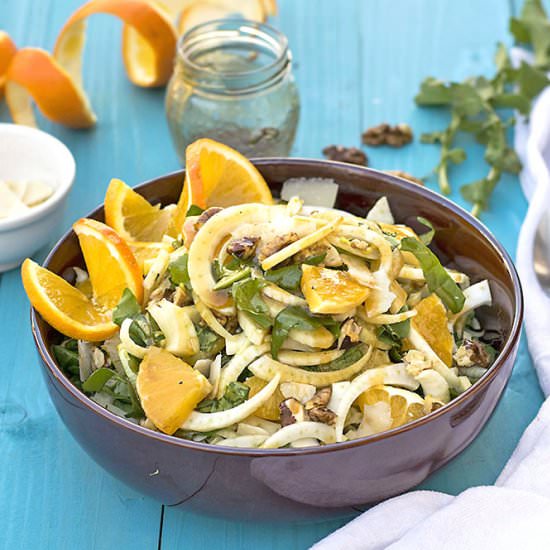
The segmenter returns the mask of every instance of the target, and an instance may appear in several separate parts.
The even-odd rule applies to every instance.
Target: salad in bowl
[[[498,353],[490,344],[475,310],[491,303],[491,284],[487,279],[471,284],[468,274],[444,266],[429,246],[435,232],[429,220],[418,218],[425,231],[420,234],[392,217],[391,198],[381,197],[364,218],[332,208],[336,183],[288,181],[283,188],[283,200],[275,200],[256,168],[235,152],[210,140],[198,140],[187,152],[187,178],[178,204],[155,207],[119,180],[111,181],[105,201],[105,224],[91,219],[79,220],[74,226],[86,265],[69,268],[60,277],[27,259],[23,267],[23,283],[34,308],[63,336],[52,348],[53,356],[72,382],[102,407],[137,424],[180,438],[226,447],[256,448],[309,447],[357,439],[398,427],[424,416],[460,395],[485,374]]]

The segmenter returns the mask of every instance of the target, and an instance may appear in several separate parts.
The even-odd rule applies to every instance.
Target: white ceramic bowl
[[[22,262],[24,258],[31,255],[55,237],[56,230],[61,222],[63,209],[75,176],[75,161],[67,147],[60,141],[47,133],[31,127],[5,123],[0,123],[0,180],[38,180],[53,186],[54,192],[47,200],[19,216],[0,219],[0,273],[15,268]]]

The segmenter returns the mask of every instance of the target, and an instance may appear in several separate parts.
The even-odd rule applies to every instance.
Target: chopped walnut
[[[168,298],[171,302],[180,307],[185,305],[189,298],[187,294],[185,289],[178,285],[175,290],[169,298]]]
[[[466,368],[474,366],[484,368],[488,368],[491,363],[491,358],[484,345],[478,341],[469,339],[465,339],[462,345],[457,350],[454,355],[454,360],[458,366]]]
[[[330,385],[319,389],[315,394],[305,405],[305,410],[310,420],[318,422],[322,422],[328,424],[334,424],[337,415],[331,410],[327,406],[330,400],[332,393],[332,389]]]
[[[225,316],[217,312],[214,312],[215,317],[226,330],[231,333],[235,332],[239,326],[238,320],[236,316]]]
[[[387,145],[394,147],[401,147],[411,142],[413,138],[412,130],[408,124],[403,123],[392,126],[386,123],[383,123],[365,130],[362,135],[362,140],[363,144],[372,146]]]
[[[404,171],[398,170],[386,170],[386,172],[390,174],[412,182],[422,186],[424,186],[424,181]]]
[[[286,246],[298,240],[298,234],[294,232],[291,232],[284,235],[275,237],[266,242],[261,241],[257,246],[256,250],[258,259],[261,262],[266,258],[277,252]]]
[[[363,151],[355,147],[346,147],[339,145],[331,145],[326,147],[322,151],[323,155],[330,160],[339,161],[354,164],[366,166],[368,165],[368,157]]]
[[[254,253],[260,237],[241,237],[243,238],[234,239],[229,242],[226,249],[228,253],[238,258],[243,259],[247,259],[251,257]]]
[[[280,419],[282,427],[306,420],[306,416],[304,408],[300,402],[293,398],[289,398],[280,403],[279,407],[280,411]]]

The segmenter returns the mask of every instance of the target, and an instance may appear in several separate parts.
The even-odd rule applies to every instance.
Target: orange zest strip
[[[14,123],[36,126],[36,121],[32,106],[33,99],[45,117],[57,123],[74,128],[84,128],[92,126],[96,119],[85,93],[74,81],[70,76],[48,52],[37,48],[24,48],[17,51],[13,58],[7,73],[5,92],[8,105]]]
[[[3,96],[7,70],[17,50],[15,44],[6,32],[0,30],[0,100]]]
[[[57,39],[54,50],[54,55],[59,62],[69,73],[76,82],[81,82],[82,66],[82,56],[85,32],[85,19],[91,15],[99,13],[109,14],[118,17],[126,24],[123,33],[123,57],[129,79],[135,84],[142,87],[152,87],[164,85],[172,73],[177,37],[169,16],[158,4],[144,0],[92,0],[73,13],[63,27]]]

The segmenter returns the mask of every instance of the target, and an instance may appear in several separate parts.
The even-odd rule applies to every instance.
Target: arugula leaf
[[[339,333],[340,324],[331,318],[315,317],[311,316],[307,311],[298,306],[288,306],[277,315],[274,321],[272,333],[271,351],[272,357],[276,359],[279,351],[284,341],[292,329],[297,329],[310,331],[323,327],[327,328],[336,338]]]
[[[185,253],[169,264],[168,268],[170,280],[174,285],[178,285],[183,284],[187,290],[192,291],[192,287],[188,270],[188,255],[189,254]]]
[[[219,399],[207,399],[200,402],[197,407],[197,410],[201,412],[208,413],[219,412],[233,408],[245,402],[248,397],[250,389],[246,384],[239,382],[230,382],[227,387],[223,396]]]
[[[217,334],[205,325],[199,325],[195,327],[199,342],[200,351],[208,355],[214,355],[223,349],[225,345],[224,339]]]
[[[441,106],[450,104],[452,100],[452,95],[450,89],[445,82],[432,77],[427,77],[421,84],[420,90],[415,98],[415,102],[419,105]]]
[[[126,318],[133,318],[141,312],[141,308],[135,296],[127,287],[123,292],[122,296],[117,306],[113,311],[112,319],[119,327]]]
[[[419,262],[430,291],[436,293],[441,299],[448,309],[453,313],[457,313],[462,310],[465,301],[465,297],[462,291],[446,271],[435,254],[424,244],[414,238],[406,237],[401,242],[401,249],[413,253]],[[396,325],[392,325],[394,330]]]
[[[327,363],[312,367],[301,367],[305,369],[318,372],[326,372],[340,370],[346,368],[361,359],[367,350],[363,344],[359,344],[348,349],[339,357]]]
[[[192,216],[198,216],[204,212],[204,209],[198,206],[193,204],[189,208],[186,213],[186,218]]]
[[[287,266],[266,271],[264,275],[265,279],[289,291],[295,291],[300,289],[302,273],[301,263]],[[323,251],[323,253],[311,256],[307,258],[303,261],[304,264],[313,265],[320,265],[324,260],[327,253]]]
[[[99,368],[92,373],[83,383],[82,386],[83,390],[89,393],[93,393],[101,391],[107,382],[113,377],[117,375],[116,371],[106,368]]]
[[[52,352],[56,361],[62,370],[73,375],[79,375],[79,356],[77,346],[77,341],[73,339],[64,341],[61,345],[52,345]]]
[[[256,324],[265,329],[271,327],[272,321],[269,315],[269,309],[265,303],[261,296],[261,289],[267,284],[261,279],[254,279],[250,278],[243,281],[239,281],[232,286],[232,293],[237,309],[246,312]]]
[[[427,246],[431,243],[435,234],[435,230],[432,223],[424,217],[418,216],[417,218],[418,222],[425,226],[429,228],[429,231],[419,236],[421,242]]]

